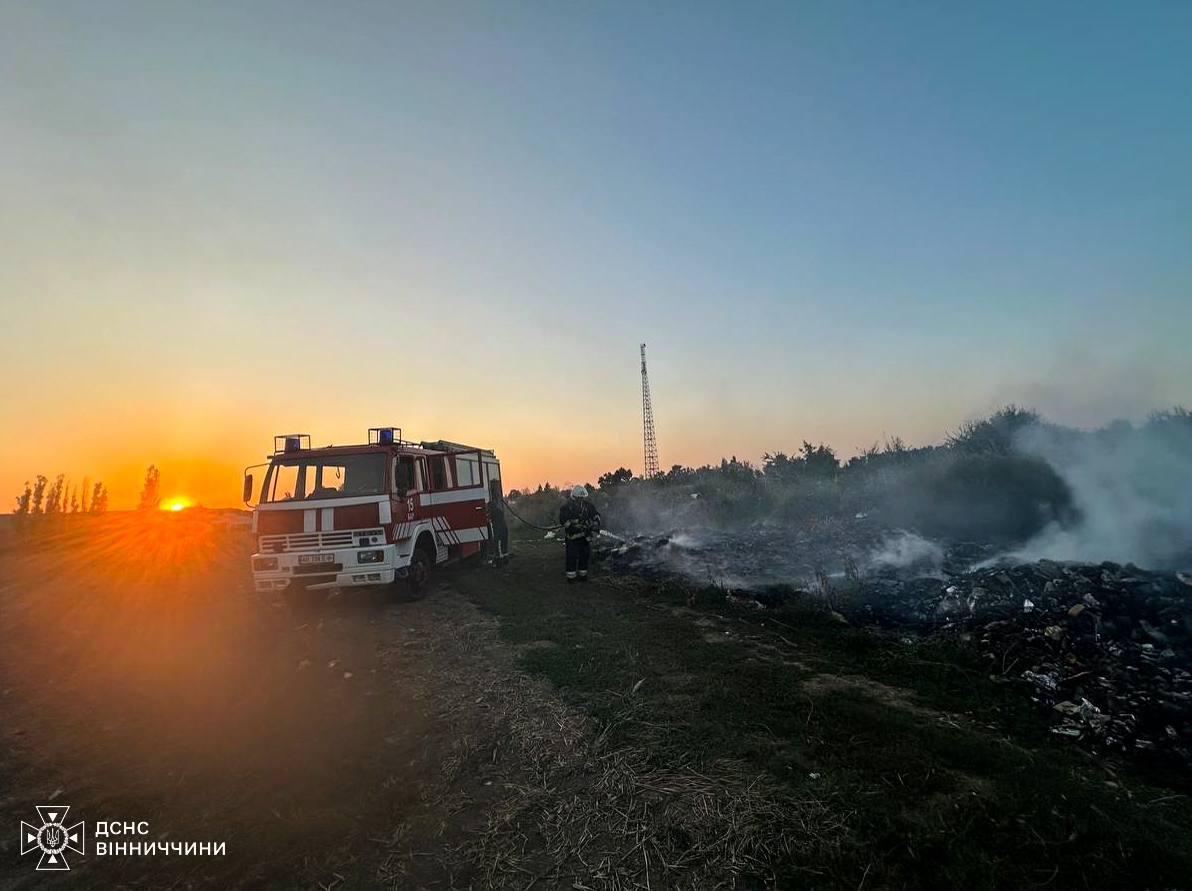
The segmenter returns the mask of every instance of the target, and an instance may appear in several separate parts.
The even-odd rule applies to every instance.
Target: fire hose
[[[549,527],[543,526],[529,522],[516,513],[509,504],[503,497],[502,500],[506,507],[513,516],[525,525],[538,530],[549,532],[563,528],[561,524],[556,524]],[[624,538],[601,528],[597,534],[606,536],[612,538],[617,541],[624,542]]]
[[[547,527],[536,524],[526,520],[516,513],[509,504],[507,500],[502,498],[503,503],[508,511],[523,524],[538,530],[550,532],[562,528],[562,524],[557,524]]]

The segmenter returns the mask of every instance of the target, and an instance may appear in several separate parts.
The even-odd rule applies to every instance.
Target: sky
[[[238,504],[243,467],[264,460],[276,433],[309,432],[316,444],[364,441],[368,426],[399,425],[411,439],[448,439],[496,449],[509,487],[591,481],[620,465],[642,472],[640,343],[646,342],[660,465],[697,465],[824,441],[845,458],[890,435],[924,445],[1006,403],[1027,404],[1057,422],[1093,427],[1192,399],[1192,3],[593,2],[16,2],[0,2],[0,498],[38,474],[105,480],[113,508],[134,506],[147,464],[161,468],[163,494],[219,507]]]

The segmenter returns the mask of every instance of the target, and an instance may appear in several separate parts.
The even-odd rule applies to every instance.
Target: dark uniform
[[[565,564],[566,578],[568,582],[587,581],[591,539],[600,529],[600,515],[594,504],[586,496],[586,489],[575,487],[571,496],[562,506],[559,513],[559,523],[563,528],[566,549]]]
[[[504,504],[499,480],[492,480],[490,484],[490,495],[489,510],[493,559],[494,565],[503,565],[508,562],[509,546],[509,538],[508,527],[505,516]]]

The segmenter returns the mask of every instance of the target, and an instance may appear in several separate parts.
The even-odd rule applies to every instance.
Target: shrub
[[[928,536],[1016,543],[1026,541],[1052,521],[1073,519],[1074,511],[1070,489],[1051,466],[1039,458],[996,454],[967,454],[952,456],[923,465],[887,495],[885,510],[889,517]]]

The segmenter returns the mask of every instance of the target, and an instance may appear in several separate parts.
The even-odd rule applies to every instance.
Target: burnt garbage
[[[595,551],[615,570],[681,580],[694,587],[714,586],[732,601],[760,609],[816,598],[854,624],[892,630],[908,637],[949,637],[986,655],[990,675],[1017,686],[1051,716],[1056,734],[1098,750],[1160,755],[1192,768],[1190,713],[1192,570],[1192,413],[1180,408],[1155,413],[1139,428],[1124,420],[1089,432],[1049,423],[1034,412],[1009,405],[983,421],[966,422],[942,445],[907,449],[897,440],[864,452],[842,465],[813,463],[812,456],[834,456],[805,442],[802,455],[767,454],[761,469],[734,461],[689,471],[677,467],[663,477],[610,490],[609,519],[652,534],[599,543]]]
[[[996,560],[997,546],[973,541],[936,545],[913,539],[890,544],[890,537],[856,528],[830,551],[812,556],[786,533],[782,541],[769,541],[779,531],[753,530],[748,536],[713,536],[678,532],[612,541],[601,549],[611,568],[657,577],[682,577],[692,583],[718,583],[733,601],[770,609],[796,598],[827,594],[814,582],[792,585],[790,579],[816,580],[831,589],[831,606],[853,624],[908,633],[923,638],[943,637],[977,649],[986,660],[991,678],[1016,685],[1050,717],[1052,732],[1094,751],[1160,759],[1192,770],[1192,573],[1146,570],[1131,564]],[[825,573],[822,567],[834,559],[848,569]],[[849,554],[869,554],[858,567]]]
[[[978,648],[988,662],[991,676],[1018,682],[1029,697],[1052,716],[1054,734],[1083,742],[1090,749],[1129,755],[1152,752],[1192,769],[1192,575],[1173,571],[1146,571],[1133,565],[1068,563],[1044,560],[1032,563],[995,566],[936,578],[899,579],[891,576],[860,580],[846,613],[852,621],[948,636]]]
[[[662,533],[603,537],[594,544],[594,554],[612,569],[646,576],[680,578],[692,583],[755,590],[771,585],[786,585],[794,580],[811,578],[828,567],[838,575],[855,565],[854,555],[878,549],[884,537],[880,528],[865,521],[828,521],[809,527],[795,528],[779,523],[757,523],[745,528],[673,528]]]

